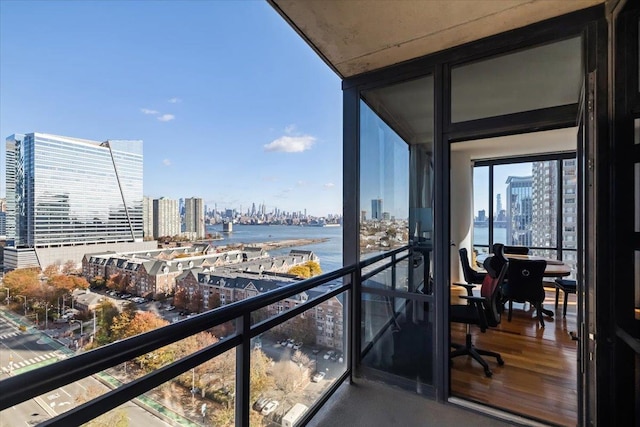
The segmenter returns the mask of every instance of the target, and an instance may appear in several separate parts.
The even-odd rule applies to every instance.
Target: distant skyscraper
[[[371,215],[371,219],[376,220],[382,220],[383,218],[382,205],[382,199],[373,199],[371,202],[372,210]]]
[[[507,187],[506,191],[507,199],[507,206],[506,210],[507,222],[507,245],[516,245],[531,246],[533,212],[532,189],[533,180],[531,176],[521,177],[511,176],[506,181]]]
[[[177,201],[171,199],[161,198],[153,200],[153,215],[154,219],[153,234],[156,238],[179,235],[181,231],[180,228],[180,215]]]
[[[145,239],[150,240],[155,239],[153,232],[154,217],[153,214],[153,199],[144,195],[143,200],[143,234]]]
[[[104,246],[87,249],[86,245],[118,245],[119,250],[146,249],[132,244],[143,240],[143,158],[142,141],[112,140],[102,142],[38,133],[13,135],[6,139],[7,242],[8,246],[5,250],[5,266],[9,269],[36,266],[44,268],[51,264],[69,261],[80,262],[84,253],[112,249]]]
[[[497,193],[499,194],[496,194],[496,215],[500,213],[503,209],[502,205],[501,194]]]
[[[205,237],[204,214],[204,206],[202,198],[187,198],[185,201],[185,211],[184,215],[185,223],[185,231],[195,233],[197,239],[202,239]]]

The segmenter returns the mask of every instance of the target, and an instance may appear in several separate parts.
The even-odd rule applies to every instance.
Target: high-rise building
[[[511,245],[516,245],[531,246],[532,220],[532,176],[521,177],[511,176],[507,179],[506,197],[507,207],[506,206],[507,229],[506,233],[507,239],[506,244]]]
[[[382,199],[373,199],[371,202],[372,209],[371,214],[371,219],[374,220],[382,220],[383,218],[382,213]]]
[[[153,232],[154,217],[153,214],[153,199],[144,195],[143,200],[143,235],[146,240],[151,240],[155,239]]]
[[[185,211],[184,215],[185,229],[186,232],[195,233],[196,239],[203,239],[205,236],[204,213],[204,206],[202,198],[187,198],[185,201]]]
[[[154,220],[153,225],[153,234],[155,238],[166,237],[171,237],[179,235],[181,231],[180,222],[180,217],[178,201],[165,198],[153,199],[153,216]]]
[[[143,158],[142,141],[124,140],[108,140],[103,142],[39,133],[8,136],[6,143],[7,241],[5,251],[5,267],[9,269],[28,267],[43,267],[71,260],[79,264],[85,253],[100,250],[144,250],[150,245],[134,245],[143,241]],[[102,245],[98,249],[88,245]]]

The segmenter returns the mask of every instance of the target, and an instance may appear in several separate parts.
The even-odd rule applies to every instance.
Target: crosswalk
[[[13,361],[12,368],[17,369],[28,366],[32,364],[41,362],[52,359],[58,359],[63,358],[62,353],[56,351],[47,353],[28,359],[21,361]]]
[[[18,335],[21,333],[16,331],[17,332],[13,332],[4,334],[0,334],[0,340],[13,337]]]

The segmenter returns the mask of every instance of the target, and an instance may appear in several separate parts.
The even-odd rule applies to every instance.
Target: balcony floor
[[[340,426],[344,425],[369,427],[382,426],[465,426],[472,425],[477,427],[486,426],[496,427],[513,425],[500,420],[452,405],[439,403],[416,394],[390,386],[364,379],[357,379],[357,383],[353,385],[344,383],[308,425],[312,427],[331,426]]]

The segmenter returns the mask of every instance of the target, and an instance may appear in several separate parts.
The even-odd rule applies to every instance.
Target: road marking
[[[0,339],[4,339],[13,337],[21,334],[18,332],[11,332],[13,333],[9,333],[0,335]]]

